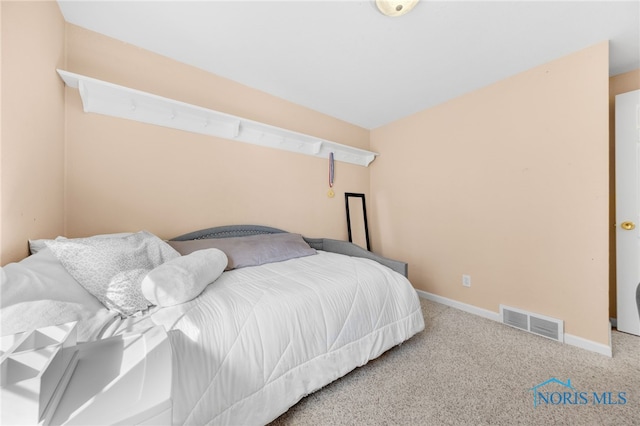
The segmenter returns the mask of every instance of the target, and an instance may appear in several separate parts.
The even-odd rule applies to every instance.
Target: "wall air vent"
[[[560,342],[564,342],[563,321],[561,320],[529,312],[516,308],[500,305],[500,309],[501,319],[504,324],[542,336]]]
[[[502,316],[502,320],[505,324],[528,331],[528,320],[529,316],[526,314],[518,312],[508,309],[501,310]]]

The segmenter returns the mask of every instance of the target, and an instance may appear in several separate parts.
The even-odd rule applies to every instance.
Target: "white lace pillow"
[[[63,236],[59,236],[54,239],[32,239],[28,240],[30,252],[32,255],[37,253],[47,248],[47,243],[54,240],[58,241],[63,240],[67,240],[69,239]],[[130,231],[125,233],[114,233],[95,235],[90,238],[114,238],[126,236],[133,234]]]
[[[86,238],[52,241],[46,243],[67,270],[82,286],[99,300],[109,309],[114,310],[124,315],[131,315],[146,308],[151,305],[143,296],[140,284],[147,273],[163,263],[181,255],[162,240],[150,233],[144,231],[118,238]]]

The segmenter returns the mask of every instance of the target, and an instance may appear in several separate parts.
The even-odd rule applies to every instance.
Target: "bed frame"
[[[303,236],[304,240],[314,249],[374,260],[408,278],[408,264],[403,262],[383,257],[366,250],[352,243],[346,241],[324,238],[308,238]],[[229,225],[225,226],[215,227],[200,230],[189,233],[173,238],[172,241],[182,241],[215,238],[225,238],[246,236],[262,234],[268,234],[285,233],[286,231],[280,229],[258,225]]]

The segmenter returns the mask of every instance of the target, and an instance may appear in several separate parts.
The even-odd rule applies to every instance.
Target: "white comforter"
[[[275,263],[225,272],[198,297],[191,302],[157,310],[135,324],[121,324],[121,332],[149,326],[149,321],[166,327],[173,349],[173,423],[178,424],[264,424],[273,420],[306,395],[329,383],[407,339],[425,327],[417,295],[406,278],[373,261],[320,251],[316,255]]]

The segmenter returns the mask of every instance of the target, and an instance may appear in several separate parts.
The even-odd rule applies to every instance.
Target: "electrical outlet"
[[[470,275],[464,275],[463,273],[462,278],[462,285],[466,287],[471,287],[471,279]]]

